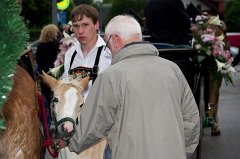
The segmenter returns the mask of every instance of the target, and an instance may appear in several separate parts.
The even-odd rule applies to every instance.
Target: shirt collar
[[[105,46],[106,44],[102,37],[98,34],[98,38],[96,43],[95,46],[96,47]]]
[[[98,38],[97,36],[97,41],[94,47],[95,48],[97,48],[101,46],[105,46],[106,44],[102,37],[98,34],[97,33]],[[81,45],[79,41],[77,40],[76,40],[74,45],[79,45],[77,46],[81,48]]]

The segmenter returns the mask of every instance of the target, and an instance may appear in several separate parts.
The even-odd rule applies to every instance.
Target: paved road
[[[202,159],[240,159],[240,123],[240,73],[236,73],[238,74],[233,74],[234,82],[235,86],[228,85],[227,87],[223,82],[223,84],[220,89],[219,110],[218,116],[219,118],[219,123],[221,131],[221,135],[219,136],[211,136],[210,129],[211,128],[204,128],[204,131],[202,139]],[[240,66],[238,66],[237,70],[240,70]]]

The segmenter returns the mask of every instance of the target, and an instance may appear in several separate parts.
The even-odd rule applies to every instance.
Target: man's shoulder
[[[115,76],[116,77],[121,74],[123,74],[120,72],[123,72],[122,67],[121,69],[122,64],[116,63],[118,64],[110,65],[110,67],[109,67],[100,74],[103,74],[103,76],[113,76],[114,77]]]
[[[102,56],[107,59],[112,60],[112,55],[110,51],[111,50],[106,50],[108,49],[104,50],[104,46],[103,45]]]

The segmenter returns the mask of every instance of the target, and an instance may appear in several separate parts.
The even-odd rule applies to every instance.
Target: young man
[[[101,72],[110,66],[112,57],[109,48],[104,48],[106,44],[102,38],[97,33],[99,26],[99,15],[96,9],[89,5],[83,4],[74,8],[71,14],[71,19],[72,23],[73,31],[77,40],[70,49],[66,52],[65,56],[64,65],[64,72],[63,77],[68,77],[72,69],[79,67],[81,71],[85,69],[91,73],[94,77],[92,79],[89,83],[89,87],[90,88],[92,84],[95,79],[97,74]],[[88,93],[89,89],[88,89],[84,94],[85,99]]]
[[[85,100],[91,87],[98,74],[110,66],[112,58],[110,51],[107,47],[103,39],[97,33],[99,26],[99,15],[96,9],[89,5],[83,4],[74,8],[71,13],[71,18],[73,30],[75,36],[77,40],[70,49],[66,52],[65,56],[64,65],[64,72],[63,77],[68,77],[72,69],[76,69],[76,70],[90,73],[92,80],[89,81],[88,90],[83,93]],[[80,158],[74,153],[69,153],[68,147],[64,149],[66,150],[61,150],[59,154],[59,158],[65,159],[69,159]]]
[[[126,16],[116,16],[109,22],[104,33],[113,56],[112,64],[109,69],[100,74],[96,80],[82,109],[80,120],[85,124],[79,124],[76,128],[76,132],[69,141],[69,150],[79,153],[99,141],[102,137],[106,136],[112,153],[112,159],[174,159],[185,159],[197,148],[200,131],[200,121],[198,109],[192,93],[186,79],[177,65],[165,59],[158,57],[158,50],[151,44],[147,42],[142,42],[142,35],[140,25],[133,17]]]

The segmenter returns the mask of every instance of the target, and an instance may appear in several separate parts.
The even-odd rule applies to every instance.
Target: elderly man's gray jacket
[[[79,153],[102,138],[106,136],[112,152],[112,159],[185,159],[187,154],[193,152],[198,144],[200,130],[198,109],[189,86],[184,76],[178,66],[172,62],[159,57],[157,49],[152,44],[144,43],[134,43],[126,46],[117,53],[112,62],[112,66],[104,72],[98,76],[91,90],[84,106],[81,112],[80,122],[77,126],[77,132],[70,140],[69,149]]]

